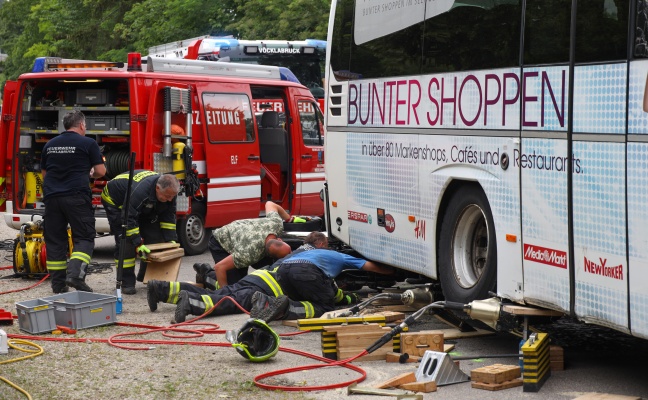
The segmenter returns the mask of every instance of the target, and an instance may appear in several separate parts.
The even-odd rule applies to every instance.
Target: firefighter
[[[68,286],[84,291],[93,292],[84,281],[94,248],[95,230],[95,220],[90,187],[90,178],[101,178],[107,171],[98,145],[95,140],[85,137],[86,125],[84,114],[78,110],[67,113],[63,119],[64,132],[48,141],[43,148],[41,155],[41,172],[44,179],[43,187],[45,208],[44,217],[44,238],[47,248],[46,263],[51,279],[51,286],[54,293],[63,293],[69,291]],[[68,225],[71,227],[73,247],[69,262],[67,261],[68,245]]]
[[[177,304],[174,316],[175,323],[184,322],[188,314],[200,315],[223,299],[228,296],[234,300],[246,311],[251,311],[253,306],[253,300],[255,293],[260,292],[271,298],[286,297],[276,278],[275,272],[261,269],[251,272],[236,283],[224,287],[215,291],[203,288],[184,282],[171,282],[152,280],[148,281],[147,301],[151,311],[155,311],[159,302]],[[318,308],[313,304],[307,301],[294,301],[290,300],[291,306],[285,317],[293,319],[306,318],[313,318],[321,315]],[[240,313],[244,312],[234,302],[225,299],[209,315],[214,316]]]
[[[283,222],[291,219],[289,214],[278,204],[269,201],[265,203],[266,218],[258,218],[238,220],[215,230],[209,242],[209,248],[215,263],[214,270],[219,287],[223,287],[229,284],[235,283],[248,274],[248,267],[252,266],[256,269],[265,266],[275,260],[287,256],[291,251],[290,245],[282,241],[279,237],[283,232]]]
[[[299,247],[286,256],[276,261],[271,265],[264,266],[263,269],[270,270],[274,269],[284,260],[302,252],[318,248],[328,248],[328,238],[324,233],[317,231],[313,231],[304,238],[304,243]],[[219,289],[220,287],[217,281],[215,269],[210,264],[204,263],[195,263],[193,267],[196,272],[195,283],[203,284],[205,288],[213,290]]]
[[[176,197],[179,191],[179,182],[174,175],[167,174],[161,175],[155,172],[146,170],[136,170],[134,172],[129,205],[124,204],[128,187],[129,173],[124,173],[117,176],[108,183],[102,192],[101,197],[109,223],[111,233],[115,238],[115,262],[118,262],[121,243],[122,212],[124,206],[129,207],[124,254],[122,282],[122,294],[136,294],[135,281],[143,281],[146,270],[145,254],[151,252],[145,245],[164,242],[173,242],[177,241],[176,224]],[[142,256],[138,273],[136,278],[134,270],[137,253]]]
[[[325,252],[326,260],[335,260],[336,269],[351,266],[375,272],[389,274],[394,272],[390,268],[381,266],[375,263],[326,249],[307,250],[284,261],[281,266],[273,270],[262,269],[254,271],[236,283],[214,291],[183,282],[149,281],[147,299],[150,310],[155,311],[159,302],[177,304],[174,318],[176,323],[184,322],[188,314],[201,315],[218,303],[223,300],[209,315],[214,316],[244,312],[232,302],[224,299],[227,295],[235,300],[246,311],[250,312],[251,317],[270,321],[276,319],[298,319],[319,317],[325,312],[333,310],[337,306],[353,304],[360,299],[354,294],[344,293],[331,278],[325,278],[316,270],[307,270],[303,277],[304,269],[284,267],[290,259],[302,259],[304,254],[315,252]],[[295,290],[293,286],[298,281],[303,281],[303,289]],[[283,268],[284,279],[280,280],[278,273]],[[294,265],[306,264],[300,261]],[[289,293],[284,289],[284,281]]]

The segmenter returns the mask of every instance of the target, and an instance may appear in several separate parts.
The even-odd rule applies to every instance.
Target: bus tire
[[[204,253],[207,249],[209,239],[211,235],[211,229],[205,229],[206,204],[199,202],[192,202],[192,212],[177,222],[177,231],[179,242],[185,251],[185,255],[198,255]]]
[[[495,230],[491,209],[485,194],[479,186],[473,185],[465,185],[457,190],[450,199],[443,220],[440,233],[438,254],[439,277],[444,297],[448,301],[458,302],[466,304],[476,299],[483,299],[489,297],[489,291],[495,291],[497,274],[497,250]]]

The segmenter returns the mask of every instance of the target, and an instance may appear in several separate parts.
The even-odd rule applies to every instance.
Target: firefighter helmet
[[[279,349],[280,338],[263,320],[249,318],[239,330],[231,331],[227,332],[227,339],[231,342],[233,347],[244,357],[253,362],[263,362],[276,355]]]

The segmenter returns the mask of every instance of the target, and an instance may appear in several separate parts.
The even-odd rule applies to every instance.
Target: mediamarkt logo
[[[297,48],[268,48],[260,47],[259,50],[260,53],[282,53],[293,54],[300,53],[300,50]]]
[[[567,268],[566,252],[542,247],[525,243],[524,248],[524,259],[527,260],[549,265],[560,268]]]

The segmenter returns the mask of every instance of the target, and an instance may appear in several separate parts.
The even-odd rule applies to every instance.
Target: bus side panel
[[[572,166],[568,158],[567,141],[569,75],[567,66],[551,66],[549,67],[531,67],[523,70],[524,89],[525,95],[538,101],[524,103],[522,127],[524,137],[521,151],[517,158],[520,166],[522,177],[522,215],[523,237],[524,299],[534,304],[569,311],[570,305],[569,240],[567,178]]]
[[[548,304],[555,305],[567,312],[570,307],[569,271],[568,267],[569,253],[568,206],[567,193],[567,172],[570,167],[567,156],[567,140],[530,138],[522,140],[522,151],[517,159],[521,159],[523,249],[524,281],[524,297],[531,302],[539,305]],[[544,169],[544,160],[558,160],[559,164],[552,168]],[[535,159],[542,157],[542,164],[529,161]]]
[[[614,142],[615,136],[625,139],[625,85],[627,73],[627,63],[576,67],[574,75],[574,130],[573,153],[575,163],[579,162],[583,168],[573,170],[573,207],[575,294],[575,312],[580,318],[627,331],[628,323],[628,284],[626,226],[626,143]],[[599,141],[580,141],[577,133],[593,133],[606,135]]]
[[[628,208],[628,241],[629,257],[628,274],[630,297],[630,325],[634,335],[648,338],[648,280],[648,190],[648,168],[647,163],[648,143],[632,142],[627,144]],[[648,61],[632,62],[630,68],[628,122],[628,135],[637,135],[642,139],[648,136],[648,115],[644,110],[645,91],[648,72]]]
[[[2,109],[2,114],[0,117],[0,211],[6,211],[6,201],[10,200],[12,192],[11,187],[11,162],[13,151],[14,138],[13,133],[15,129],[16,108],[17,108],[16,100],[18,83],[14,81],[7,81],[5,85]]]

